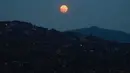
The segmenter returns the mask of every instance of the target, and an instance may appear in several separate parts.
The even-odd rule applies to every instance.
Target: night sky
[[[130,0],[0,0],[0,20],[17,20],[28,21],[34,24],[49,28],[55,28],[59,30],[66,30],[70,29],[83,28],[91,26],[98,26],[103,28],[119,30],[125,31],[130,33]],[[69,9],[68,13],[67,14],[63,14],[59,12],[59,8],[61,4],[65,4],[68,5]]]

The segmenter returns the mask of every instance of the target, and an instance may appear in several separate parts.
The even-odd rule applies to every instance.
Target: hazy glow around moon
[[[67,5],[61,5],[60,10],[60,12],[65,13],[69,10],[68,9]]]

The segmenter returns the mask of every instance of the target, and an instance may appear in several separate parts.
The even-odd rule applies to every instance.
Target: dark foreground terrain
[[[128,43],[121,43],[104,40],[100,38],[91,35],[84,37],[80,38],[75,35],[75,33],[69,32],[60,32],[54,29],[48,30],[47,28],[39,27],[30,23],[18,21],[1,21],[0,24],[0,73],[130,73],[130,44]]]

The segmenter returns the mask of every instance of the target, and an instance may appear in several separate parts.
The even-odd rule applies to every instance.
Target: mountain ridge
[[[93,26],[89,28],[84,28],[72,30],[69,31],[73,32],[77,33],[76,32],[86,36],[91,34],[98,37],[108,40],[122,42],[130,42],[130,34],[122,31],[114,30],[107,29],[96,27],[98,26]],[[68,32],[68,31],[67,30],[67,32]]]

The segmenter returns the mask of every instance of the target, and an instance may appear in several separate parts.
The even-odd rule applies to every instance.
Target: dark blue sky
[[[130,33],[130,0],[0,0],[0,20],[21,20],[28,21],[41,26],[51,28],[55,28],[59,30],[65,30],[69,29],[82,28],[92,26],[97,26],[109,29],[112,29],[125,31]],[[67,4],[69,7],[69,12],[66,14],[61,14],[59,11],[59,6],[62,4]]]

